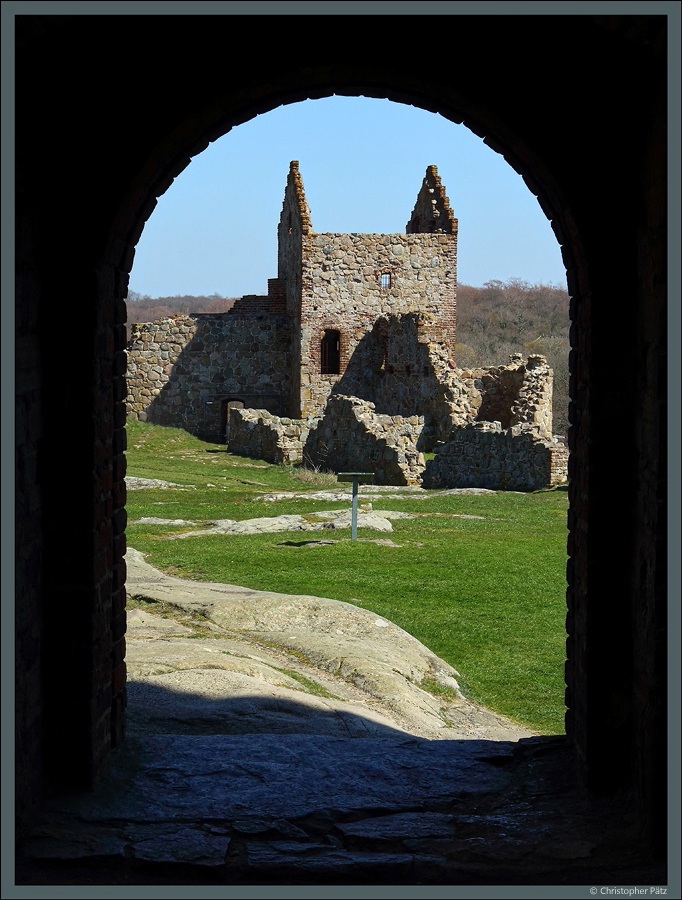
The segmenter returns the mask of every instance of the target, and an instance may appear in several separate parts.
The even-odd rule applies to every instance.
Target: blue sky
[[[478,286],[488,280],[518,278],[566,287],[559,245],[542,210],[517,173],[468,129],[422,109],[378,99],[331,97],[277,108],[233,129],[194,159],[159,200],[138,244],[129,289],[154,297],[183,294],[236,296],[266,293],[267,279],[277,276],[276,232],[290,160],[298,159],[315,232],[404,232],[427,166],[435,163],[459,223],[458,281]]]

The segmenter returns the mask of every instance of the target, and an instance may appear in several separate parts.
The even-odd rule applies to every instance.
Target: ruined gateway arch
[[[21,16],[16,17],[17,99],[17,428],[17,799],[21,823],[27,823],[51,784],[86,789],[100,777],[111,749],[124,741],[125,527],[125,301],[135,245],[158,197],[197,153],[232,127],[284,103],[337,94],[374,96],[419,106],[470,127],[520,172],[550,220],[562,249],[571,297],[570,489],[566,690],[567,736],[585,781],[594,791],[631,792],[639,808],[645,836],[660,851],[665,832],[666,704],[666,442],[666,178],[666,16],[463,16],[394,17],[388,33],[386,17],[318,16],[303,29],[300,16],[279,16],[276,28],[261,16],[198,16],[151,16]],[[247,45],[254,58],[247,68],[240,49]]]

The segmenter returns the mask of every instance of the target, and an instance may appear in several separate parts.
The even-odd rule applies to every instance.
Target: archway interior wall
[[[582,67],[555,71],[555,94],[572,104],[569,125],[560,101],[548,111],[545,93],[538,97],[534,29],[511,18],[504,36],[490,31],[488,17],[459,20],[459,53],[432,59],[428,75],[413,68],[413,33],[381,41],[372,22],[359,31],[350,17],[336,19],[327,41],[311,46],[306,67],[285,65],[280,33],[253,77],[230,70],[217,33],[212,36],[197,16],[203,67],[216,66],[215,78],[202,70],[201,87],[189,68],[166,69],[167,89],[150,104],[141,86],[157,84],[159,60],[153,52],[155,23],[138,16],[135,30],[116,17],[87,17],[87,41],[69,16],[36,23],[26,16],[18,42],[18,74],[25,101],[18,122],[20,345],[22,360],[40,362],[40,375],[19,385],[25,423],[20,427],[22,522],[28,528],[20,560],[24,607],[20,621],[23,738],[61,756],[66,780],[76,782],[97,776],[112,742],[120,740],[124,706],[122,646],[124,622],[125,329],[123,304],[135,243],[159,196],[192,156],[231,126],[282,103],[335,93],[361,94],[411,102],[468,125],[524,174],[548,215],[562,246],[572,300],[569,563],[567,671],[568,731],[591,781],[627,784],[633,760],[644,783],[655,761],[636,734],[656,734],[664,745],[660,716],[642,697],[633,705],[634,658],[658,661],[642,673],[653,696],[660,681],[661,615],[660,610],[661,458],[652,454],[659,445],[664,375],[657,361],[665,346],[660,259],[665,221],[653,174],[666,165],[660,106],[650,100],[665,97],[665,28],[635,16],[626,38],[616,22],[589,17],[543,18],[542,36],[568,58],[580,47]],[[53,390],[61,354],[53,351],[64,272],[77,238],[80,264],[69,285],[81,300],[79,374],[67,376],[62,390]],[[76,693],[43,692],[57,662],[73,651],[85,681]],[[48,640],[49,607],[55,602],[74,602],[85,623],[76,636],[60,616]],[[505,80],[482,72],[474,49],[483,46],[501,61],[515,52]],[[41,771],[30,751],[20,769],[23,800],[40,792]],[[117,34],[140,64],[124,71],[106,51]],[[353,46],[359,63],[330,64],[330,41]],[[72,743],[64,743],[45,704],[55,706],[74,726]],[[69,146],[52,143],[52,166],[44,166],[45,135],[70,135]],[[111,101],[124,97],[125,127],[113,130]],[[53,439],[75,421],[71,453]],[[38,59],[53,76],[37,88],[32,71]],[[97,107],[83,90],[83,70],[103,100]],[[64,509],[73,515],[72,551],[63,532]],[[65,574],[74,559],[81,565],[77,581]],[[622,433],[623,413],[630,416],[633,434]],[[625,186],[633,184],[640,202],[634,207]],[[602,74],[619,73],[618,92]],[[439,21],[444,36],[454,21],[443,16]],[[613,434],[622,434],[618,455],[613,453]],[[631,129],[632,109],[639,110],[638,129]],[[478,78],[457,78],[469,66]],[[613,492],[612,483],[637,487]],[[110,40],[96,39],[104,27]],[[31,652],[41,666],[30,668]],[[466,96],[453,85],[466,83]]]

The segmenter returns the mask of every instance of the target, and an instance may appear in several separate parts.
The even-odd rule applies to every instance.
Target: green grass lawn
[[[335,485],[335,478],[229,455],[222,446],[204,443],[179,430],[128,422],[128,474],[176,482],[187,487],[128,491],[128,545],[147,553],[150,564],[189,578],[239,584],[250,588],[322,596],[355,603],[395,622],[460,671],[462,691],[470,698],[543,733],[563,733],[564,702],[566,518],[567,496],[564,491],[437,496],[421,499],[372,498],[374,509],[394,509],[418,514],[413,520],[393,520],[392,548],[371,542],[386,535],[359,528],[357,542],[351,543],[348,532],[216,535],[168,541],[163,538],[187,527],[135,524],[135,519],[148,516],[204,522],[218,518],[242,519],[347,507],[350,503],[300,499],[272,502],[256,499],[266,491],[312,491]],[[321,537],[337,541],[330,545],[294,546]]]

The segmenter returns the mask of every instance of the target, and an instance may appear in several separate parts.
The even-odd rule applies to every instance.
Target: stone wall
[[[14,648],[17,662],[15,677],[17,699],[15,719],[17,737],[14,750],[18,765],[14,784],[19,827],[30,819],[43,786],[43,768],[42,749],[46,734],[45,720],[46,714],[42,686],[46,680],[42,657],[46,631],[44,605],[41,601],[41,583],[45,577],[45,548],[41,539],[41,527],[45,517],[44,489],[40,482],[40,449],[45,440],[44,422],[46,417],[44,385],[45,378],[39,325],[32,286],[23,272],[18,270],[16,288],[16,323],[18,336],[15,377],[15,455],[16,475],[15,498],[16,519],[15,532],[15,565],[18,585],[21,589],[14,610],[16,632]]]
[[[567,478],[568,449],[561,441],[549,439],[539,434],[537,429],[529,425],[517,425],[504,429],[499,422],[478,422],[453,431],[449,441],[439,447],[435,457],[427,463],[423,478],[423,486],[429,488],[453,488],[476,487],[498,490],[534,490],[564,482]]]
[[[333,395],[329,400],[323,417],[303,420],[275,416],[265,410],[249,409],[229,409],[227,447],[230,452],[275,463],[302,463],[331,471],[372,471],[378,484],[419,484],[424,464],[424,456],[416,449],[425,418],[417,416],[404,417],[377,414],[373,404],[354,397]]]
[[[530,355],[525,363],[521,354],[512,354],[509,365],[457,371],[468,390],[470,402],[475,412],[476,421],[500,422],[504,429],[517,425],[533,425],[541,435],[552,438],[552,403],[553,371],[549,366],[545,357],[538,355]]]
[[[394,416],[377,414],[373,403],[354,397],[333,394],[329,399],[323,417],[312,426],[302,453],[306,462],[330,471],[361,471],[374,472],[376,484],[407,485],[420,485],[425,458],[417,449],[420,433],[424,426],[424,416]]]
[[[569,474],[568,470],[569,454],[568,444],[562,436],[553,436],[552,441],[549,485],[552,486],[567,483]]]
[[[407,313],[381,316],[359,342],[343,375],[334,387],[334,392],[363,399],[373,403],[377,413],[404,417],[423,416],[425,423],[419,439],[419,449],[429,453],[437,440],[445,440],[451,428],[473,420],[475,411],[471,404],[468,386],[461,380],[452,362],[445,330],[436,317],[423,313]]]
[[[484,487],[497,490],[532,490],[561,483],[567,480],[568,448],[561,440],[544,438],[533,425],[519,425],[504,430],[498,422],[479,422],[452,429],[449,441],[439,447],[436,458],[425,465],[419,448],[425,424],[424,416],[389,415],[378,413],[374,404],[359,398],[335,394],[329,398],[323,417],[298,420],[273,415],[266,410],[248,409],[229,409],[227,448],[233,453],[274,463],[302,463],[331,471],[372,471],[378,484],[422,484],[426,487]]]
[[[236,399],[251,407],[303,419],[322,414],[330,393],[353,394],[379,404],[385,412],[404,415],[426,414],[430,421],[425,436],[432,434],[435,420],[445,422],[445,433],[457,420],[457,398],[467,393],[462,387],[441,389],[430,356],[443,356],[440,375],[453,364],[455,339],[457,224],[435,166],[428,167],[405,235],[314,233],[297,161],[291,161],[278,229],[278,274],[268,282],[268,295],[242,297],[227,314],[179,317],[134,327],[128,352],[129,414],[155,423],[179,426],[198,434],[224,435],[227,402]],[[423,408],[425,404],[439,405],[438,411]],[[400,409],[389,408],[396,398]],[[334,345],[331,362],[327,351]]]
[[[426,174],[421,187],[410,219],[406,227],[406,233],[410,234],[421,233],[457,234],[458,226],[440,178],[434,165],[427,166]]]
[[[448,333],[438,314],[415,311],[376,316],[364,331],[358,328],[353,352],[348,354],[342,376],[322,376],[314,408],[323,403],[323,413],[296,418],[284,417],[290,406],[289,364],[294,353],[289,318],[282,314],[285,293],[281,279],[272,279],[267,297],[244,296],[229,313],[177,316],[134,327],[127,352],[128,414],[157,424],[179,426],[196,435],[224,439],[229,426],[228,446],[231,452],[273,462],[315,460],[315,465],[336,469],[370,465],[380,483],[419,483],[419,452],[430,452],[438,443],[455,441],[457,450],[438,454],[449,472],[456,463],[458,474],[436,475],[433,468],[428,478],[444,479],[465,478],[466,483],[449,486],[549,485],[565,478],[563,458],[551,435],[552,372],[543,356],[513,356],[508,365],[474,370],[456,370],[452,361]],[[496,438],[472,438],[470,429],[457,438],[454,431],[475,422],[493,422],[499,432],[519,427],[546,441],[553,450],[543,463],[541,445],[528,439],[514,440],[512,449]],[[473,465],[472,456],[480,439],[497,448],[491,457]],[[485,429],[475,434],[492,434],[495,429]]]
[[[276,416],[263,409],[243,409],[233,408],[228,411],[227,432],[227,450],[237,455],[260,459],[273,463],[292,463],[301,462],[304,443],[315,420],[311,421],[295,420],[289,418]]]
[[[300,416],[320,414],[332,389],[346,369],[360,343],[386,313],[397,316],[412,313],[425,313],[442,327],[444,341],[454,356],[455,326],[456,255],[456,236],[444,234],[311,234],[303,237],[303,285],[301,305],[301,369]],[[321,345],[326,330],[338,330],[340,334],[340,365],[338,374],[321,374]],[[382,287],[382,275],[388,276],[391,285]],[[416,379],[422,375],[420,371],[413,374]]]
[[[288,384],[291,331],[286,316],[272,311],[273,303],[266,297],[246,297],[238,301],[230,312],[222,314],[179,316],[134,326],[127,350],[128,414],[143,421],[185,428],[189,433],[224,437],[228,403],[241,402],[245,407],[264,408],[281,415],[287,411],[289,388]]]
[[[298,336],[300,332],[302,277],[303,238],[312,232],[310,212],[306,201],[298,161],[292,161],[290,165],[278,230],[278,278],[282,285],[286,300],[286,310],[292,329],[292,334]],[[290,374],[288,404],[283,413],[300,416],[301,367],[301,352],[300,339],[292,340],[290,363]]]

